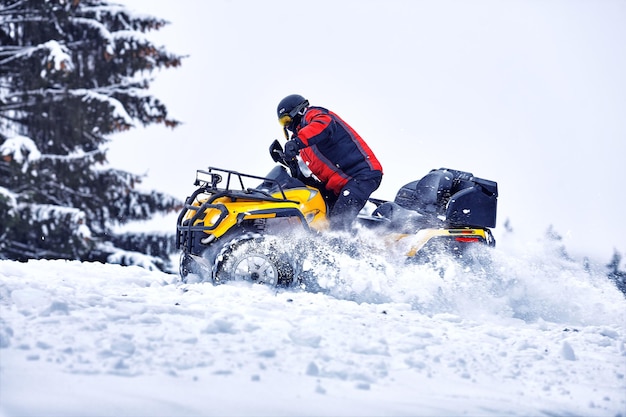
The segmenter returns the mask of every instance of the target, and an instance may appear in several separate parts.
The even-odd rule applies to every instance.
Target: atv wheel
[[[286,253],[279,251],[276,243],[263,238],[254,238],[229,244],[218,260],[216,267],[215,280],[217,284],[226,281],[245,281],[273,286],[288,286],[293,283],[296,269],[295,264]]]

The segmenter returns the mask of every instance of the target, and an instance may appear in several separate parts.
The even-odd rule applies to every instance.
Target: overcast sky
[[[267,150],[272,140],[283,136],[275,115],[277,102],[288,94],[301,93],[313,104],[327,107],[341,115],[367,140],[383,164],[385,175],[375,197],[393,199],[398,188],[435,168],[446,167],[472,172],[476,176],[497,181],[500,189],[497,235],[503,232],[502,223],[508,218],[516,232],[539,237],[552,224],[573,251],[594,251],[606,259],[614,248],[626,254],[626,201],[623,176],[626,145],[626,0],[439,1],[431,0],[319,0],[314,3],[243,0],[123,0],[132,9],[168,19],[172,24],[151,36],[155,43],[175,53],[189,55],[181,68],[156,72],[151,92],[167,104],[171,114],[185,123],[173,131],[160,125],[113,136],[108,157],[113,166],[148,175],[144,185],[183,198],[191,193],[195,170],[212,165],[264,176],[273,165]]]

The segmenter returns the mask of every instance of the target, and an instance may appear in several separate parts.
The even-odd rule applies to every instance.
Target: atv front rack
[[[275,201],[287,200],[283,187],[278,180],[272,178],[256,176],[219,168],[209,167],[208,171],[202,170],[197,170],[194,185],[200,188],[196,191],[200,190],[196,195],[203,192],[207,192],[211,193],[220,191],[225,192],[234,192],[239,191],[245,193],[245,198],[250,198],[250,194],[259,193],[265,196],[262,200],[268,199]],[[244,184],[244,178],[259,180],[263,181],[261,188],[247,188]],[[277,187],[283,198],[281,199],[277,198],[263,190]],[[226,174],[226,185],[222,188],[217,187],[223,180],[223,174]],[[239,184],[239,189],[232,189],[234,181]]]
[[[184,246],[190,247],[195,245],[192,238],[198,232],[206,233],[215,230],[230,213],[229,209],[222,203],[215,201],[226,196],[232,203],[241,200],[253,200],[275,202],[286,202],[298,204],[298,202],[287,198],[283,186],[277,178],[263,177],[245,174],[230,170],[209,167],[208,170],[197,170],[194,184],[197,188],[186,200],[177,220],[177,233],[176,246],[178,250]],[[217,219],[210,226],[201,222],[209,209],[216,209],[220,213]],[[280,216],[290,217],[297,216],[305,225],[306,223],[301,213],[296,209],[283,209]],[[244,179],[262,181],[260,186],[253,188],[247,188],[244,184]],[[207,200],[199,204],[197,197],[201,194],[208,194]],[[190,210],[196,213],[190,218],[184,219]],[[223,181],[226,176],[225,187],[218,187]],[[245,213],[239,213],[238,218],[242,217]],[[279,197],[274,196],[279,193]]]

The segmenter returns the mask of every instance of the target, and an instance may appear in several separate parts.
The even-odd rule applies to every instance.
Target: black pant
[[[367,175],[357,176],[350,180],[342,189],[333,205],[329,216],[330,226],[331,230],[349,230],[351,227],[360,210],[364,207],[369,197],[380,185],[382,178],[382,172],[374,176],[369,172]]]

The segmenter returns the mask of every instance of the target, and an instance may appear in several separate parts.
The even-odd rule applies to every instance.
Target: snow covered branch
[[[40,51],[44,51],[48,53],[42,58],[42,79],[45,75],[45,71],[49,70],[53,72],[58,71],[69,72],[73,71],[74,67],[69,49],[55,40],[50,40],[42,44],[30,47],[24,47],[18,48],[12,47],[6,48],[4,47],[0,48],[0,55],[10,55],[9,57],[0,60],[0,66],[5,65],[15,60],[22,59],[28,59],[36,53]]]
[[[79,17],[75,17],[71,19],[71,21],[80,25],[88,26],[97,31],[105,42],[106,46],[106,52],[110,55],[114,55],[114,41],[113,37],[111,33],[105,25],[101,23],[96,20],[87,18]]]
[[[113,108],[113,112],[111,116],[116,119],[122,119],[127,126],[134,126],[134,120],[128,113],[120,101],[108,95],[102,94],[94,90],[79,89],[77,90],[71,90],[69,94],[82,97],[82,101],[89,102],[93,100],[108,104]]]
[[[24,136],[18,135],[5,140],[0,146],[0,156],[6,161],[14,161],[22,165],[22,172],[26,172],[29,164],[41,158],[41,153],[31,138]]]

